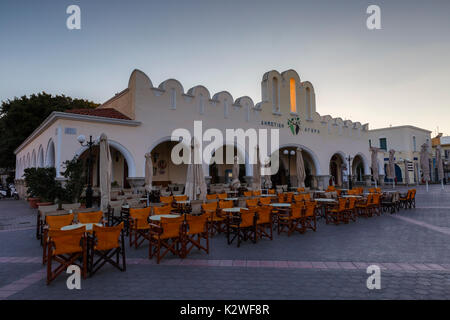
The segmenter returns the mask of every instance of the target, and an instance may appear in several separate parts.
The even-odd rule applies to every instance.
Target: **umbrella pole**
[[[442,180],[441,178],[441,189],[444,190],[443,178]]]
[[[146,191],[147,197],[147,207],[149,207],[149,193],[150,192]]]
[[[426,181],[426,191],[428,192],[429,191],[428,188],[428,181]]]

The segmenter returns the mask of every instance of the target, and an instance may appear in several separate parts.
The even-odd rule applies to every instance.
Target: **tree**
[[[35,94],[29,96],[16,97],[12,100],[3,101],[0,110],[0,135],[1,139],[0,150],[0,168],[12,169],[15,168],[15,158],[14,151],[42,122],[54,111],[64,111],[74,109],[95,108],[99,104],[83,99],[75,99],[61,95],[53,96],[44,92]]]

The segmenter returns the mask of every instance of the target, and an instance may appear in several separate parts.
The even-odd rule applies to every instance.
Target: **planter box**
[[[40,200],[40,198],[29,198],[27,199],[31,208],[36,209],[38,208],[37,204]]]

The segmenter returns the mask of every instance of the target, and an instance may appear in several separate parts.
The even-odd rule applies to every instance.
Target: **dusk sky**
[[[370,128],[410,124],[433,131],[432,136],[437,129],[450,136],[450,0],[414,1],[348,1],[277,1],[253,0],[115,1],[111,0],[59,1],[1,1],[0,3],[0,101],[43,91],[88,99],[101,103],[126,87],[131,72],[136,68],[145,72],[156,86],[168,78],[175,78],[181,82],[185,90],[199,84],[206,86],[212,94],[226,89],[236,98],[247,95],[257,102],[261,100],[260,83],[264,72],[275,69],[281,72],[292,68],[298,72],[302,81],[311,81],[315,87],[318,113],[370,124]],[[66,8],[73,3],[81,7],[81,30],[68,30],[66,26]],[[366,26],[367,8],[371,4],[380,5],[382,30],[368,30]]]

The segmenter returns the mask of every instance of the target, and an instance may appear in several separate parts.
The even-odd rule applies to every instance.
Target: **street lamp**
[[[88,152],[87,165],[87,176],[88,184],[86,190],[86,207],[91,209],[92,205],[92,199],[93,193],[91,181],[91,173],[92,151],[92,147],[95,143],[92,139],[92,135],[90,135],[89,140],[90,141],[86,141],[86,137],[84,135],[80,135],[77,139],[81,146],[86,147],[88,147],[89,153]]]
[[[351,190],[353,186],[352,183],[352,169],[351,162],[353,158],[349,155],[346,159],[348,161],[348,165],[349,175],[348,173],[349,179],[349,189]]]
[[[286,149],[283,152],[283,154],[288,156],[288,188],[291,188],[291,180],[290,178],[291,174],[290,169],[290,158],[295,155],[295,151],[294,150],[288,151],[290,150]]]

